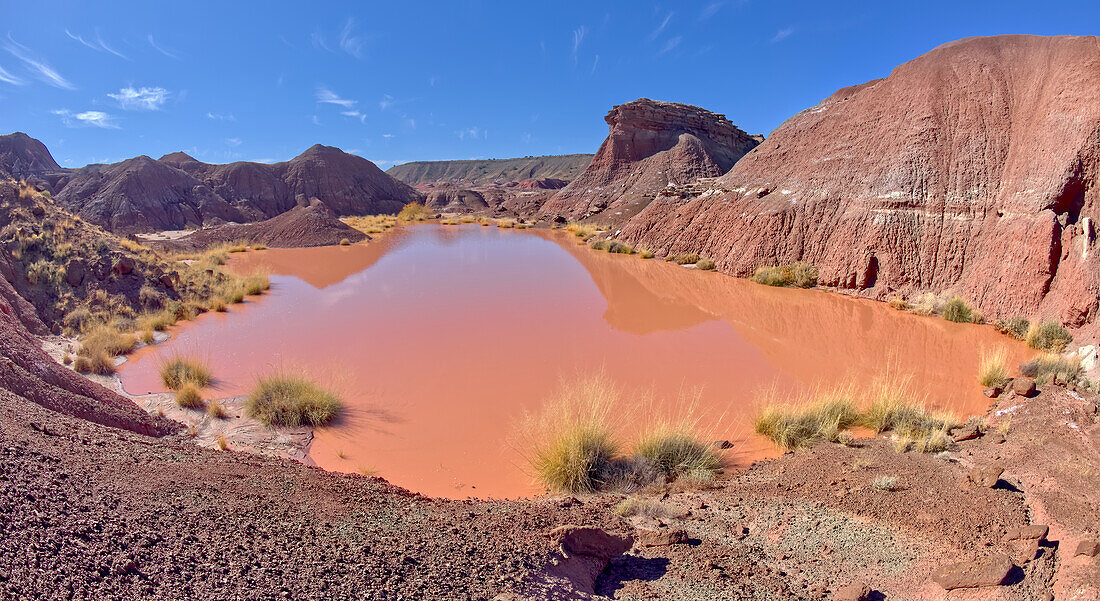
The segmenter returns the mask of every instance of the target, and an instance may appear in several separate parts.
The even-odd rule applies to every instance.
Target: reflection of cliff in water
[[[607,302],[606,321],[612,328],[637,334],[681,328],[711,320],[723,320],[785,375],[809,385],[851,376],[865,383],[886,372],[913,377],[918,393],[927,393],[936,404],[950,402],[957,410],[983,410],[987,401],[975,383],[981,349],[1006,348],[1012,366],[1032,354],[1023,344],[1002,336],[989,327],[955,323],[896,311],[883,304],[820,291],[773,288],[711,272],[699,272],[658,261],[594,251],[563,235],[545,234],[577,259],[587,270]]]
[[[335,246],[304,248],[272,249],[232,254],[228,266],[234,271],[245,274],[255,272],[294,276],[304,281],[319,290],[339,283],[350,276],[368,269],[389,252],[401,244],[405,237],[404,232],[394,231],[370,241],[347,246]]]

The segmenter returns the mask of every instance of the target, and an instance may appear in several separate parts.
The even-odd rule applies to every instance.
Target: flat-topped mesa
[[[656,196],[671,186],[690,184],[701,178],[714,177],[724,174],[743,156],[759,144],[759,139],[742,131],[724,116],[691,105],[656,101],[644,98],[611,108],[605,119],[609,126],[609,134],[584,173],[545,203],[539,215],[575,219],[592,218],[601,222],[620,223],[639,213]]]
[[[1100,274],[1095,224],[1100,193],[1100,38],[1070,36],[1048,37],[1014,35],[966,39],[944,45],[896,68],[888,77],[843,89],[783,123],[770,137],[716,182],[717,192],[692,199],[661,197],[623,227],[622,238],[661,254],[691,252],[713,259],[721,271],[744,276],[761,266],[806,261],[818,266],[821,284],[857,291],[875,298],[953,292],[979,307],[987,318],[1016,316],[1055,318],[1074,326],[1096,320]]]

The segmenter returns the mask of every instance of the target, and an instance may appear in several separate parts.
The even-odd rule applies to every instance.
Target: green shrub
[[[754,432],[764,436],[780,447],[788,450],[802,448],[820,440],[838,441],[841,432],[859,423],[859,414],[850,398],[851,390],[845,387],[823,393],[819,392],[792,402],[784,403],[776,402],[774,398],[762,403],[754,418]]]
[[[212,372],[205,361],[190,357],[174,356],[160,366],[160,374],[162,382],[166,387],[172,390],[181,390],[186,384],[192,384],[200,388],[204,388],[210,385],[213,380]]]
[[[316,426],[324,425],[336,417],[341,407],[340,399],[336,395],[304,377],[287,374],[274,374],[260,378],[248,399],[245,407],[247,414],[270,426],[282,426],[295,427],[305,424]]]
[[[802,262],[796,262],[788,265],[770,266],[757,268],[750,279],[755,282],[769,286],[807,288],[817,285],[818,273],[816,267]]]
[[[677,426],[661,425],[645,433],[634,446],[634,453],[648,461],[650,465],[672,478],[687,476],[697,479],[709,479],[722,468],[722,462],[711,443],[703,440],[690,428]]]
[[[1014,317],[1004,324],[1003,332],[1021,340],[1025,339],[1030,328],[1029,320],[1023,317]]]
[[[945,320],[958,323],[971,323],[973,320],[973,311],[966,302],[959,297],[955,296],[948,300],[943,309],[942,315]]]
[[[1067,330],[1056,321],[1044,321],[1037,324],[1032,324],[1025,335],[1025,341],[1030,347],[1050,353],[1061,353],[1073,339]]]

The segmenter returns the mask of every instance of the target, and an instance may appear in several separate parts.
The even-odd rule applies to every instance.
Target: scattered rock
[[[733,445],[730,441],[726,440],[716,440],[713,444],[716,448],[723,449],[728,449],[733,447]]]
[[[667,546],[679,544],[687,544],[689,540],[689,536],[685,530],[678,528],[668,528],[659,530],[650,530],[639,532],[639,542],[643,545],[647,547]]]
[[[1002,388],[998,387],[988,387],[983,390],[984,397],[985,396],[988,398],[994,398],[999,396],[1002,392]]]
[[[1095,557],[1100,551],[1100,543],[1095,539],[1087,539],[1081,541],[1078,545],[1073,556]]]
[[[65,266],[65,280],[70,286],[75,288],[83,282],[86,272],[84,264],[80,261],[70,260]]]
[[[1008,541],[1017,540],[1045,540],[1050,528],[1046,525],[1033,524],[1031,525],[1013,527],[1007,532],[1004,540]]]
[[[1026,377],[1020,377],[1012,380],[1011,386],[1015,394],[1026,397],[1032,396],[1036,390],[1035,382],[1033,379]]]
[[[965,588],[975,588],[1001,585],[1007,578],[1011,570],[1015,567],[1010,558],[1002,554],[998,554],[982,560],[956,563],[943,566],[934,571],[931,579],[946,590]]]
[[[968,480],[976,485],[991,488],[995,486],[1004,470],[1003,466],[999,464],[993,464],[985,466],[972,468],[968,475]]]
[[[134,268],[134,263],[132,259],[128,257],[122,257],[113,264],[112,272],[119,275],[125,275],[131,273]]]
[[[837,590],[833,596],[833,601],[868,601],[871,597],[872,589],[865,583],[860,581],[856,581]]]
[[[978,424],[969,422],[955,430],[952,438],[956,442],[958,442],[975,439],[979,437],[981,433]]]

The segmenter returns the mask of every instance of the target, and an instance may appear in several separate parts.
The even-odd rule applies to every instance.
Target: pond
[[[317,465],[328,470],[375,473],[402,487],[433,496],[513,498],[541,493],[524,459],[524,439],[517,427],[525,412],[535,412],[565,382],[602,373],[638,402],[632,415],[675,414],[689,404],[709,435],[735,444],[724,456],[732,468],[778,452],[752,431],[751,418],[761,388],[795,391],[852,380],[865,385],[887,373],[912,377],[915,393],[962,416],[984,413],[988,403],[975,379],[981,354],[1002,347],[1014,363],[1029,355],[1026,348],[989,328],[902,313],[883,304],[815,290],[779,289],[659,261],[593,251],[566,232],[432,224],[399,228],[367,243],[343,247],[264,250],[235,255],[229,266],[245,273],[259,268],[271,274],[272,291],[222,314],[207,314],[173,329],[170,341],[138,351],[120,372],[125,390],[132,395],[163,391],[156,372],[164,357],[179,353],[206,356],[218,379],[216,397],[246,394],[259,376],[274,370],[304,370],[342,395],[346,409],[334,425],[317,429],[310,453]]]

